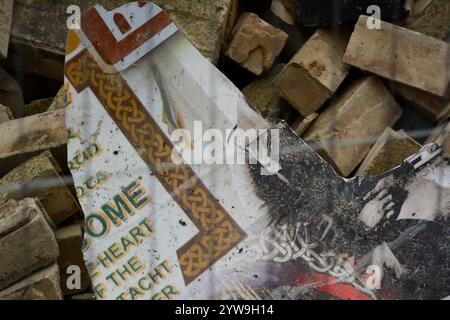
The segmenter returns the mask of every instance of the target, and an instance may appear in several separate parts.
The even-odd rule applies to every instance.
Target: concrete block
[[[320,115],[306,134],[304,139],[318,149],[317,151],[334,166],[338,173],[345,177],[350,175],[367,155],[371,147],[386,128],[393,125],[401,116],[402,110],[378,78],[370,76],[359,80],[349,88],[326,110]]]
[[[0,292],[0,300],[61,300],[63,299],[60,287],[59,286],[59,269],[56,263],[52,265],[42,269],[34,273],[8,288]]]
[[[450,75],[448,64],[450,57],[450,51],[448,45],[443,41],[385,22],[381,22],[381,28],[372,30],[367,29],[367,16],[361,16],[357,23],[344,56],[344,62],[361,69],[398,82],[430,93],[443,98],[448,94]]]
[[[19,202],[12,200],[0,205],[0,290],[6,288],[35,271],[50,264],[55,261],[58,256],[58,246],[54,234],[45,217],[44,210],[37,200],[28,198]]]
[[[0,124],[0,136],[4,137],[0,143],[0,177],[4,175],[15,168],[18,164],[27,160],[47,150],[51,151],[58,163],[63,164],[67,163],[66,147],[67,139],[67,132],[65,126],[65,114],[64,110],[59,110],[10,121]]]
[[[49,150],[40,155],[32,158],[19,166],[0,179],[0,185],[3,189],[0,195],[0,203],[2,199],[11,199],[20,200],[29,197],[38,198],[55,225],[62,223],[80,210],[76,200],[59,175],[63,173]]]
[[[345,33],[334,33],[330,30],[326,29],[318,29],[313,35],[291,60],[284,69],[276,80],[275,84],[281,95],[285,99],[305,117],[317,111],[331,96],[338,88],[349,72],[349,66],[343,63],[342,59],[348,40],[348,35]]]

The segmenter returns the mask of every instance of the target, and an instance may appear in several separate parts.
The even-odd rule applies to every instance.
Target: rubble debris
[[[280,117],[283,111],[283,103],[282,99],[273,85],[273,82],[283,68],[285,64],[280,64],[275,66],[269,71],[257,78],[251,83],[245,87],[242,91],[246,98],[248,103],[260,113],[265,118],[275,118]]]
[[[66,154],[67,132],[65,126],[65,114],[64,110],[59,110],[10,121],[0,124],[0,134],[3,138],[0,144],[0,176],[4,175],[15,168],[18,164],[49,149],[59,164],[65,164],[67,160]]]
[[[450,102],[445,98],[441,98],[434,95],[405,85],[399,84],[394,84],[394,93],[398,96],[404,100],[408,102],[408,104],[416,109],[424,115],[433,121],[438,122],[444,110],[450,106]]]
[[[292,126],[292,128],[296,134],[301,138],[304,134],[311,126],[318,117],[319,115],[318,113],[314,113],[312,114],[311,114],[305,118],[301,118],[296,121]]]
[[[429,145],[405,160],[404,164],[380,176],[343,178],[322,158],[284,123],[272,124],[250,108],[237,88],[199,54],[179,32],[160,42],[143,56],[129,59],[133,66],[107,75],[101,65],[101,54],[92,50],[87,39],[80,41],[78,55],[67,55],[65,80],[73,100],[66,110],[69,135],[68,151],[70,167],[82,206],[86,215],[84,251],[98,299],[259,299],[316,297],[320,295],[331,299],[442,298],[450,292],[448,261],[448,211],[450,200],[448,182],[435,179],[449,170],[449,159],[445,158],[437,145]],[[306,134],[325,126],[333,139],[337,137],[341,147],[338,160],[355,157],[353,168],[347,165],[345,171],[353,172],[382,132],[400,117],[401,110],[377,76],[369,76],[355,83],[336,101],[318,117]],[[280,165],[269,175],[262,174],[266,161],[244,166],[175,164],[170,155],[176,149],[169,137],[175,129],[186,128],[191,132],[195,121],[201,121],[204,127],[215,131],[254,128],[272,128],[280,133]],[[368,288],[365,270],[372,265],[383,270],[382,290]],[[103,151],[78,166],[72,164],[78,152],[90,144]],[[124,15],[135,13],[141,8],[134,5],[117,9]],[[84,192],[87,181],[92,183],[93,191]],[[200,144],[189,139],[188,148],[195,148]],[[141,15],[142,23],[152,21],[152,17]],[[155,274],[161,275],[157,286],[153,286]],[[109,79],[106,83],[95,79]]]
[[[0,104],[9,107],[15,119],[23,116],[24,103],[22,91],[16,80],[8,74],[5,70],[0,67]]]
[[[311,27],[330,26],[335,26],[347,23],[356,22],[360,15],[367,14],[367,10],[370,6],[375,5],[379,7],[381,11],[383,20],[388,21],[401,21],[409,14],[405,8],[405,0],[319,0],[297,0],[298,14],[299,25]]]
[[[0,60],[4,59],[7,57],[9,45],[9,39],[10,35],[13,9],[13,0],[0,0]]]
[[[81,225],[77,224],[74,224],[58,230],[55,235],[58,243],[60,254],[57,261],[60,270],[61,284],[61,288],[65,296],[66,295],[72,295],[86,291],[91,285],[90,279],[84,260],[82,252],[83,237]],[[76,266],[80,268],[80,287],[76,289],[67,288],[67,280],[70,275],[66,270],[71,266]]]
[[[7,107],[0,104],[0,124],[4,122],[5,122],[9,121],[13,119],[13,116],[11,110]]]
[[[416,10],[413,10],[412,15],[405,20],[405,27],[407,28],[438,39],[444,39],[450,31],[450,2],[447,0],[419,0]]]
[[[58,246],[53,232],[45,217],[44,210],[37,200],[28,198],[20,201],[11,200],[5,203],[0,205],[0,290],[4,289],[33,272],[54,262],[58,256]]]
[[[256,75],[258,75],[271,68],[276,57],[280,54],[286,43],[288,36],[285,32],[272,26],[253,13],[243,13],[237,22],[232,34],[232,39],[227,50],[226,55],[246,69]]]
[[[402,110],[378,78],[370,76],[357,81],[349,88],[329,107],[321,114],[308,131],[304,137],[305,141],[315,145],[321,155],[336,167],[337,172],[345,177],[349,176],[367,155],[376,139],[386,128],[393,125],[401,116]]]
[[[450,155],[450,122],[447,122],[437,127],[432,133],[426,142],[427,143],[435,143],[441,145],[444,151],[449,155]]]
[[[388,127],[380,136],[359,168],[356,174],[358,176],[374,176],[381,175],[401,165],[407,158],[416,153],[419,152],[422,147],[418,142],[408,136],[404,130],[395,131]]]
[[[40,99],[32,101],[24,106],[24,116],[26,117],[38,114],[47,112],[50,106],[54,99],[55,98],[47,98],[45,99]]]
[[[59,270],[57,264],[55,263],[52,265],[42,269],[30,275],[8,288],[0,292],[0,300],[61,300],[63,299],[60,287],[59,286]]]
[[[284,22],[287,24],[292,25],[296,22],[297,18],[297,11],[296,4],[295,0],[272,0],[271,7],[271,11],[277,16]]]
[[[286,66],[275,81],[275,84],[281,95],[285,99],[305,117],[317,111],[325,101],[327,101],[338,88],[349,72],[349,67],[341,61],[350,36],[345,32],[341,32],[335,33],[327,29],[318,29],[313,35],[291,60]]]
[[[62,171],[50,151],[45,152],[23,163],[0,179],[0,186],[4,190],[0,190],[0,203],[6,199],[20,200],[26,198],[33,197],[38,198],[55,225],[59,225],[79,211],[79,207],[75,199],[61,178]]]
[[[361,69],[401,83],[430,93],[440,97],[445,97],[449,90],[450,73],[447,67],[450,51],[447,44],[440,40],[382,21],[380,29],[371,30],[367,29],[367,16],[361,16],[355,28],[344,56],[344,62]]]

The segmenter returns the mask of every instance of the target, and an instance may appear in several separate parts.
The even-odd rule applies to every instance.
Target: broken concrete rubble
[[[65,150],[66,146],[67,132],[65,126],[65,115],[64,110],[59,110],[10,121],[0,124],[0,136],[5,137],[0,143],[0,176],[4,175],[15,168],[17,164],[45,151],[49,149],[60,164],[66,163],[66,154]]]
[[[260,18],[256,14],[250,13],[243,13],[240,17],[233,31],[232,38],[227,50],[226,55],[246,69],[254,74],[258,75],[271,68],[275,59],[281,52],[287,40],[288,36],[285,32],[272,26]]]
[[[368,30],[367,25],[368,16],[361,16],[352,35],[344,56],[344,62],[361,69],[424,91],[440,97],[445,97],[449,90],[450,75],[448,65],[450,54],[449,46],[443,41],[382,21],[380,29]]]
[[[8,53],[9,43],[10,32],[11,28],[13,4],[13,0],[0,0],[0,60],[6,58]]]
[[[79,207],[75,199],[61,178],[62,171],[50,151],[46,151],[40,155],[32,158],[11,171],[0,179],[0,203],[5,199],[12,199],[19,200],[30,197],[38,198],[55,225],[57,225],[65,221],[79,211]]]
[[[330,30],[324,29],[319,29],[306,43],[291,60],[277,78],[275,82],[276,86],[282,97],[292,105],[305,117],[317,111],[325,101],[327,101],[338,88],[349,72],[349,67],[341,61],[348,41],[346,32],[338,33],[334,33]]]
[[[55,264],[37,271],[10,287],[0,292],[0,300],[61,300],[63,299],[61,290],[59,286],[59,270],[57,264]]]
[[[381,175],[401,165],[406,159],[420,150],[422,146],[417,142],[408,136],[403,130],[397,131],[397,132],[388,127],[380,136],[359,168],[356,174],[358,176],[374,176]]]
[[[378,78],[371,76],[359,80],[347,90],[329,107],[319,117],[305,135],[305,141],[314,144],[320,154],[333,163],[338,173],[346,177],[350,175],[366,156],[378,136],[388,127],[393,125],[401,116],[402,110]]]
[[[450,293],[448,226],[450,200],[447,177],[449,160],[435,144],[421,147],[402,130],[407,130],[421,142],[433,124],[427,117],[440,124],[428,141],[440,143],[448,152],[450,145],[446,128],[450,110],[446,99],[405,85],[406,91],[396,91],[397,82],[385,81],[391,92],[399,98],[396,103],[375,75],[354,82],[362,73],[341,62],[328,62],[333,67],[343,65],[352,72],[332,90],[321,82],[318,70],[305,70],[306,79],[323,87],[335,100],[323,103],[306,117],[301,116],[281,97],[278,87],[273,84],[282,64],[290,61],[308,36],[320,31],[283,23],[271,11],[270,3],[283,7],[285,11],[277,11],[286,22],[293,21],[295,0],[244,0],[228,1],[158,0],[181,29],[211,61],[218,60],[220,72],[204,60],[179,31],[119,72],[106,75],[83,37],[67,51],[67,70],[62,67],[63,46],[66,29],[64,12],[70,2],[35,2],[16,0],[20,7],[14,19],[43,20],[43,11],[49,21],[34,29],[15,21],[23,34],[12,39],[8,57],[2,64],[19,82],[28,105],[16,109],[22,112],[12,122],[7,109],[0,108],[0,192],[13,183],[17,189],[0,196],[0,217],[8,200],[35,197],[49,228],[55,230],[59,251],[56,267],[54,260],[34,271],[24,271],[21,279],[0,290],[0,299],[54,299],[93,300],[81,247],[83,235],[80,218],[66,212],[78,203],[71,195],[76,190],[86,218],[84,249],[98,299],[167,299],[176,298],[265,299],[441,299]],[[191,132],[194,121],[200,121],[205,128],[226,129],[270,128],[281,136],[271,136],[271,151],[280,143],[279,171],[262,174],[265,162],[243,166],[175,165],[169,155],[175,146],[169,138],[175,129],[186,128]],[[271,69],[256,77],[225,57],[223,46],[229,42],[238,11],[255,13],[265,21],[289,34],[288,42]],[[343,179],[311,147],[324,149],[319,143],[306,139],[312,132],[338,140],[321,155],[338,170],[347,170],[359,177]],[[374,266],[382,269],[381,291],[367,286],[365,268]],[[20,216],[7,220],[0,218],[0,239],[11,230],[28,226]],[[316,44],[317,53],[310,49],[311,64],[333,58],[320,51],[338,44],[334,38],[330,42]],[[81,266],[81,288],[68,289],[69,265]],[[306,104],[311,103],[306,94],[318,96],[317,91],[301,89],[296,97]],[[262,118],[298,119],[291,128],[274,120],[266,121]],[[29,78],[31,72],[59,80],[38,85],[42,77]],[[138,13],[145,4],[141,3],[132,12],[140,24],[148,20]],[[65,72],[67,81],[54,99],[38,100],[54,95]],[[126,1],[105,1],[109,10]],[[158,163],[170,163],[176,170],[161,170]],[[241,88],[249,104],[264,116],[252,111],[236,87]],[[397,103],[403,107],[405,116],[391,128],[401,112]],[[93,74],[108,81],[99,83],[86,76]],[[160,274],[159,287],[153,286],[152,277]],[[435,17],[433,28],[439,29],[441,15]],[[70,54],[74,48],[80,50],[79,60]],[[343,2],[328,2],[327,6],[342,7]],[[34,235],[27,234],[25,243],[37,239]],[[298,84],[293,74],[290,84],[295,88]],[[330,31],[341,37],[341,27]],[[47,192],[55,180],[57,184],[55,191]],[[92,1],[75,1],[86,5],[93,5]],[[67,142],[70,158],[66,160]],[[424,116],[409,107],[420,109]],[[74,186],[68,170],[74,175]],[[0,261],[4,251],[0,245]],[[128,13],[129,8],[116,11]]]
[[[0,206],[0,290],[7,288],[10,285],[26,276],[32,272],[48,265],[55,261],[58,256],[58,246],[54,234],[45,217],[42,206],[34,199],[25,199],[18,202],[11,200],[1,205]]]

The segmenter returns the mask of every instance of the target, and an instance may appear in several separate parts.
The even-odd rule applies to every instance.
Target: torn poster
[[[428,145],[398,168],[380,177],[345,179],[338,176],[332,167],[282,123],[268,122],[249,107],[240,91],[197,51],[159,7],[151,3],[136,2],[108,11],[97,5],[83,13],[80,30],[70,31],[66,55],[65,82],[70,103],[66,112],[66,122],[69,135],[68,160],[85,218],[84,254],[97,298],[131,300],[204,299],[442,299],[450,295],[450,252],[448,215],[450,211],[450,162],[438,145]],[[246,135],[235,157],[219,150],[241,132],[257,132]],[[245,162],[235,161],[243,152]]]

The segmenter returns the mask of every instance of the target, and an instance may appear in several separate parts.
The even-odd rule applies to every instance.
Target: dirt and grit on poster
[[[71,102],[66,112],[69,164],[85,217],[84,254],[97,299],[148,300],[191,299],[442,299],[450,295],[450,161],[438,145],[428,145],[397,168],[381,176],[349,179],[341,178],[332,167],[295,134],[284,122],[266,121],[247,104],[241,92],[191,45],[168,16],[157,6],[148,2],[137,2],[109,11],[98,5],[82,13],[80,30],[70,30],[66,56],[65,77],[67,95]]]

